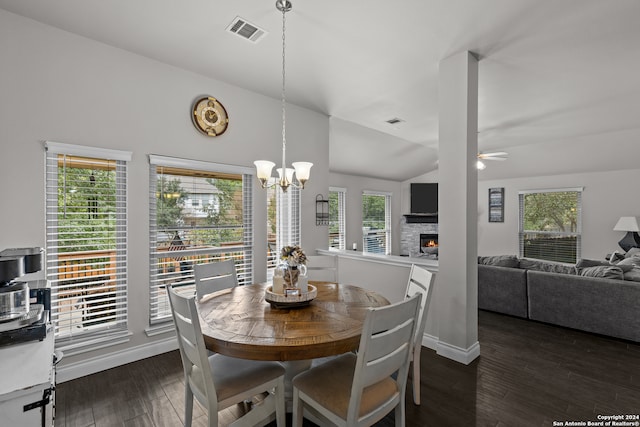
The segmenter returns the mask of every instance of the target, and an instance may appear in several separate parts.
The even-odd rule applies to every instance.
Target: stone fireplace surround
[[[410,254],[418,253],[420,246],[420,234],[438,234],[438,226],[437,219],[433,222],[426,222],[416,221],[414,217],[407,222],[407,217],[405,214],[400,221],[401,229],[400,254],[402,256],[409,256]]]

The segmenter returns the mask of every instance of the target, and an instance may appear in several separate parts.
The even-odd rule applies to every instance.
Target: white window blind
[[[171,317],[166,288],[169,283],[195,288],[193,270],[195,264],[231,259],[235,260],[239,285],[253,283],[253,236],[252,175],[248,174],[246,168],[155,156],[150,156],[150,192],[149,197],[150,219],[150,324],[168,321]]]
[[[268,188],[267,200],[268,206],[268,248],[267,279],[271,280],[273,270],[279,261],[279,257],[282,247],[290,245],[301,245],[301,190],[292,186],[285,192],[277,185]],[[276,179],[272,178],[269,183],[270,186],[275,183]]]
[[[519,194],[519,255],[523,257],[569,263],[574,263],[581,257],[581,204],[582,188],[522,191]]]
[[[346,250],[345,218],[345,207],[346,189],[342,188],[331,187],[329,191],[329,238],[328,247],[331,249]]]
[[[375,192],[364,191],[362,198],[363,220],[363,251],[368,253],[391,254],[391,193]]]
[[[51,142],[46,142],[46,276],[51,285],[52,293],[52,319],[55,326],[56,347],[65,349],[65,353],[72,354],[83,351],[83,347],[98,348],[127,335],[127,165],[132,153]]]

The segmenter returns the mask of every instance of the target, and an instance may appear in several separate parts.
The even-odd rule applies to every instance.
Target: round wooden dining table
[[[351,285],[322,282],[309,282],[317,287],[317,296],[308,306],[293,308],[274,308],[265,299],[266,284],[245,285],[219,291],[203,298],[197,303],[206,347],[214,352],[229,356],[254,360],[299,361],[325,357],[352,351],[358,348],[364,319],[369,308],[388,305],[390,301],[375,292]]]

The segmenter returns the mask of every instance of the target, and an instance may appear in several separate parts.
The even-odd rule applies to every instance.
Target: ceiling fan
[[[480,170],[487,168],[483,161],[484,160],[490,160],[503,161],[508,158],[508,152],[490,152],[488,153],[478,153],[477,157],[478,159],[476,166]]]

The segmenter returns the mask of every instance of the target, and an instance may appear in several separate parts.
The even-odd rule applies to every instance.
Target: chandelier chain
[[[285,37],[286,23],[286,19],[285,15],[286,11],[286,7],[283,7],[282,12],[282,88],[281,93],[282,101],[282,129],[283,151],[286,146],[286,95],[285,82],[286,78],[285,67],[285,52],[286,42]],[[283,173],[285,168],[284,159],[284,152],[283,155]]]
[[[286,168],[286,58],[285,54],[286,50],[286,13],[292,9],[292,3],[288,0],[276,0],[276,8],[282,12],[282,82],[281,95],[282,129],[282,168],[275,169],[279,175],[277,183],[269,184],[271,177],[271,172],[276,163],[266,160],[258,160],[253,163],[256,165],[257,176],[261,184],[262,188],[268,188],[272,186],[278,185],[284,193],[290,187],[299,188],[304,189],[305,184],[309,179],[310,173],[310,169],[314,164],[310,162],[296,162],[292,163],[292,168]]]

